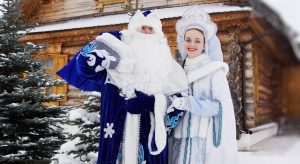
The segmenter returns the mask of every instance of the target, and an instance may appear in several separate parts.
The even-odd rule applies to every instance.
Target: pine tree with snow
[[[91,92],[88,99],[84,102],[84,106],[80,107],[74,107],[68,114],[68,119],[64,124],[68,142],[64,143],[61,147],[58,154],[57,154],[52,158],[53,160],[52,164],[62,163],[62,162],[78,164],[91,163],[96,163],[98,151],[98,144],[100,129],[99,124],[100,94],[97,92]]]
[[[81,131],[81,133],[77,134],[71,136],[71,138],[75,138],[79,137],[81,142],[78,143],[78,145],[86,145],[85,149],[80,149],[76,151],[70,151],[70,153],[73,153],[77,155],[74,157],[79,157],[83,161],[89,161],[88,154],[90,153],[94,153],[98,152],[98,143],[100,130],[99,123],[100,117],[99,119],[100,99],[100,95],[93,91],[87,101],[85,101],[85,108],[87,111],[87,118],[86,120],[82,120],[78,122],[80,126],[79,127]]]
[[[42,47],[31,44],[24,46],[18,43],[18,39],[25,33],[20,32],[29,27],[21,22],[19,8],[20,0],[4,0],[1,9],[3,13],[0,19],[0,163],[49,163],[52,156],[62,143],[64,139],[61,133],[61,128],[56,125],[61,121],[60,116],[63,113],[61,107],[48,107],[44,106],[45,102],[55,101],[63,97],[59,95],[46,95],[45,90],[51,86],[61,84],[61,81],[51,79],[43,72],[41,62],[33,58],[34,53]]]

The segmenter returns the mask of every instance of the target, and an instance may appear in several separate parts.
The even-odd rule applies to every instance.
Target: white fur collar
[[[185,66],[193,65],[198,63],[202,61],[208,60],[208,56],[205,54],[201,54],[193,58],[191,58],[187,57],[186,60]]]
[[[203,65],[205,66],[200,67],[189,72],[187,72],[187,75],[188,83],[191,83],[196,81],[205,76],[222,68],[225,73],[226,74],[227,74],[229,69],[228,70],[228,65],[226,63],[218,61],[214,61],[212,62],[208,62],[210,63]]]

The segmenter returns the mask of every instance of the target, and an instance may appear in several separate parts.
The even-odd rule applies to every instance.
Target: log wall
[[[250,12],[233,12],[229,13],[211,14],[212,19],[217,25],[219,30],[217,34],[221,42],[224,55],[224,61],[228,63],[232,63],[233,67],[231,71],[232,73],[228,77],[231,81],[231,85],[236,111],[238,113],[240,113],[242,107],[241,102],[242,85],[241,78],[241,70],[240,66],[242,61],[240,51],[235,49],[240,43],[249,39],[249,33],[247,27],[247,22]],[[61,53],[69,56],[69,61],[81,48],[96,37],[100,31],[115,30],[121,30],[126,28],[126,25],[116,25],[114,26],[97,27],[91,28],[63,31],[42,33],[29,35],[23,37],[21,41],[25,42],[30,41],[34,43],[41,43],[48,44],[61,43]],[[169,46],[171,47],[172,53],[175,56],[177,48],[175,25],[178,18],[171,19],[166,19],[162,20],[163,30],[168,40]],[[78,90],[68,85],[67,100],[66,102],[62,102],[61,105],[80,105],[84,100],[85,96]],[[234,53],[230,52],[234,51]]]
[[[254,57],[255,73],[255,111],[254,115],[255,119],[255,126],[267,123],[267,122],[276,121],[276,118],[282,114],[282,106],[281,99],[282,101],[281,86],[281,71],[282,67],[280,62],[275,59],[270,51],[264,47],[262,42],[259,42],[254,45],[254,51],[255,59]]]
[[[125,8],[132,4],[133,8],[135,7],[136,0],[25,0],[24,6],[23,4],[24,20],[27,22],[38,23],[40,24],[72,19],[85,17],[105,15],[109,14],[122,13],[126,13]],[[188,4],[201,3],[227,2],[229,0],[144,0],[139,4],[139,8],[159,8],[166,7],[179,6]]]

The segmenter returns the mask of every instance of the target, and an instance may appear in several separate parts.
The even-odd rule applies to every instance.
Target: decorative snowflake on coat
[[[112,137],[115,132],[115,130],[113,128],[114,124],[113,123],[109,124],[111,123],[107,123],[106,126],[106,128],[104,128],[104,133],[105,131],[104,138],[109,138],[107,137],[111,138],[112,138]]]
[[[179,116],[174,116],[170,118],[168,115],[167,118],[166,123],[167,127],[174,128],[176,127],[179,119]]]
[[[80,55],[86,56],[92,51],[96,48],[96,44],[95,41],[90,42],[88,45],[86,45],[80,52],[79,51]]]

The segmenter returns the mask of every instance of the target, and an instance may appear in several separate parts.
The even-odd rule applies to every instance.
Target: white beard
[[[121,41],[109,34],[101,36],[97,39],[101,40],[119,54],[121,59],[116,69],[107,69],[108,76],[112,78],[114,83],[121,89],[121,93],[127,98],[131,98],[135,96],[134,90],[138,90],[150,95],[154,95],[155,99],[154,108],[154,113],[150,112],[151,126],[150,133],[148,137],[148,149],[150,150],[150,154],[155,155],[159,154],[163,150],[166,145],[165,119],[165,115],[167,108],[167,100],[165,95],[169,95],[187,90],[188,86],[184,71],[176,61],[172,58],[170,50],[163,35],[158,34],[153,36],[139,33],[132,34],[128,31],[123,31]],[[123,163],[128,164],[137,163],[140,119],[140,115],[127,113],[126,117],[124,133],[124,146],[122,151],[124,155]],[[154,133],[155,135],[155,142],[157,146],[157,150],[151,150],[151,143]]]
[[[125,93],[126,97],[130,97],[134,96],[134,89],[141,91],[147,94],[152,95],[156,93],[163,93],[163,88],[169,84],[168,74],[170,73],[172,65],[173,60],[171,54],[169,46],[161,43],[156,35],[152,35],[139,33],[135,33],[128,44],[129,48],[132,50],[134,58],[136,61],[135,69],[134,70],[133,75],[127,78],[126,87],[123,87],[123,93]]]

